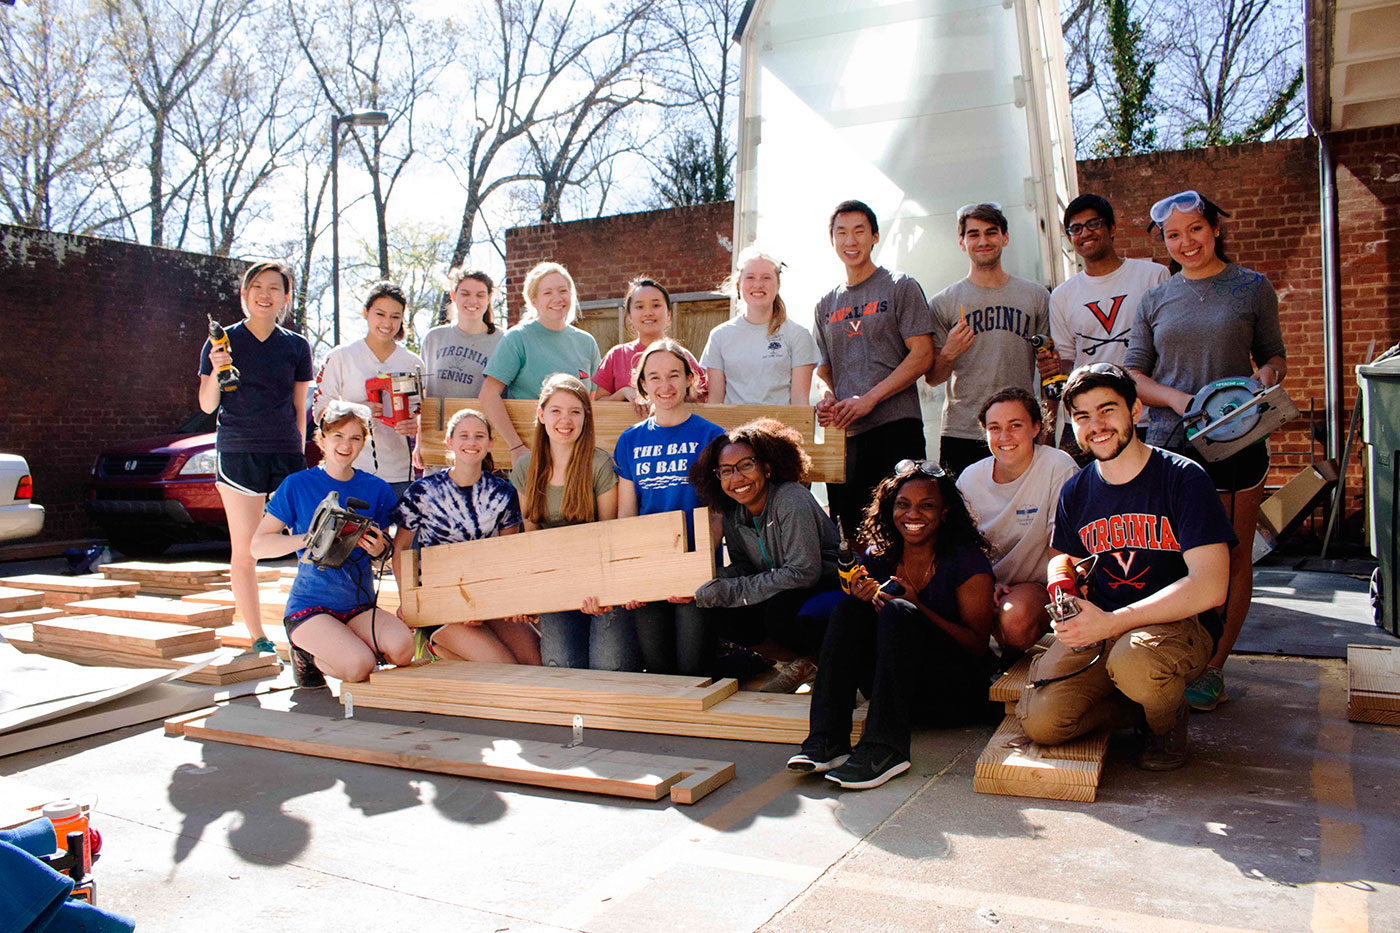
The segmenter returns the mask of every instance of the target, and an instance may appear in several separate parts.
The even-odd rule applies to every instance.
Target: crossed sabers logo
[[[1116,576],[1106,566],[1104,570],[1110,588],[1115,589],[1125,585],[1140,590],[1147,584],[1140,579],[1147,573],[1149,568],[1144,567],[1136,574],[1129,576],[1137,552],[1133,549],[1125,552],[1114,551],[1110,553],[1122,571],[1122,576]]]
[[[860,336],[861,332],[861,327],[862,321],[858,320],[852,320],[847,322],[851,330],[851,332],[845,335],[849,338],[852,337]]]

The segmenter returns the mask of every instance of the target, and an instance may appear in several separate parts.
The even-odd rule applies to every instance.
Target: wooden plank
[[[220,647],[219,636],[208,628],[185,626],[175,623],[97,616],[66,616],[60,619],[33,624],[33,637],[40,647],[50,644],[73,646],[98,650],[108,649],[127,653],[169,658],[214,650]]]
[[[218,706],[208,706],[183,713],[173,717],[166,718],[163,722],[163,733],[168,736],[184,736],[186,725],[206,718],[217,710]]]
[[[663,600],[673,596],[692,596],[697,588],[715,575],[708,511],[700,508],[694,515],[695,548],[687,552],[683,512],[674,512],[543,530],[517,535],[424,548],[420,553],[420,586],[401,593],[403,616],[410,626],[481,620],[582,608],[583,601],[593,595],[604,605]]]
[[[692,412],[728,430],[762,417],[775,418],[801,433],[804,448],[812,460],[811,482],[844,482],[846,432],[831,428],[822,429],[822,441],[818,442],[815,409],[808,406],[724,405],[699,404],[688,406]],[[465,408],[481,411],[481,403],[474,399],[423,399],[422,410],[423,429],[419,441],[425,463],[443,467],[447,462],[443,427],[455,412]],[[618,436],[638,421],[630,402],[594,402],[595,445],[609,451],[614,450]],[[523,438],[533,437],[536,400],[506,400],[506,409],[517,432]],[[507,468],[513,463],[511,453],[498,435],[491,452],[498,467]]]
[[[87,666],[101,667],[175,670],[194,665],[199,667],[179,678],[196,684],[225,685],[255,679],[278,676],[281,669],[271,653],[251,654],[232,647],[168,658],[101,648],[97,649],[66,644],[46,644],[34,643],[30,652]]]
[[[1103,730],[1057,746],[1043,746],[1025,741],[1018,717],[1008,715],[998,728],[976,762],[973,786],[975,792],[1090,802],[1094,800],[1108,746],[1108,732]]]
[[[37,609],[19,610],[14,612],[0,613],[0,626],[21,623],[30,623],[64,617],[66,615],[61,608],[47,606]]]
[[[1400,725],[1400,647],[1350,644],[1347,649],[1348,691],[1348,719],[1352,721],[1392,725]]]
[[[128,581],[110,580],[99,574],[76,576],[68,576],[44,574],[27,574],[4,579],[5,584],[44,592],[44,606],[57,607],[78,599],[104,598],[136,595],[139,589],[139,583]]]
[[[205,605],[151,596],[128,597],[77,601],[63,607],[67,613],[78,615],[99,615],[182,623],[210,628],[225,626],[232,623],[233,607]]]
[[[221,708],[204,720],[185,724],[186,737],[342,760],[654,801],[667,795],[675,784],[685,782],[682,792],[671,796],[676,803],[691,803],[734,776],[733,763],[614,751],[583,746],[567,748],[555,743],[514,740],[429,729],[409,728],[359,720],[335,720],[302,714],[268,710],[241,704]],[[698,775],[699,781],[685,780]]]
[[[10,755],[120,728],[160,720],[192,708],[207,706],[214,697],[215,688],[184,683],[161,683],[132,694],[116,698],[92,709],[78,712],[48,723],[0,735],[0,756]]]
[[[7,586],[0,586],[0,612],[9,612],[42,608],[44,604],[44,594],[38,591]]]

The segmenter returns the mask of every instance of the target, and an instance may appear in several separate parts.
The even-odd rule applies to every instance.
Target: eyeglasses
[[[741,459],[732,465],[722,465],[712,471],[721,481],[725,481],[736,473],[751,475],[757,472],[759,464],[756,458],[749,456]]]
[[[960,222],[970,213],[981,207],[989,207],[999,212],[1002,210],[1002,206],[996,202],[989,201],[987,202],[975,202],[967,204],[957,210],[956,219]]]
[[[924,459],[920,460],[904,459],[895,464],[894,476],[898,478],[917,472],[932,478],[942,478],[949,474],[935,461]]]
[[[1087,231],[1097,231],[1107,226],[1107,222],[1101,217],[1095,217],[1082,223],[1073,223],[1065,228],[1066,234],[1071,238],[1075,238]]]

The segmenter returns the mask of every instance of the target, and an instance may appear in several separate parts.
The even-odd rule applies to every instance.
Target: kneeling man
[[[1097,557],[1080,614],[1054,626],[1058,642],[1031,665],[1031,688],[1018,707],[1025,735],[1040,744],[1059,744],[1105,725],[1120,726],[1144,720],[1149,735],[1138,764],[1145,769],[1163,771],[1181,767],[1186,762],[1188,710],[1184,688],[1204,671],[1222,629],[1215,609],[1225,602],[1228,582],[1229,548],[1238,542],[1212,482],[1199,464],[1141,442],[1133,430],[1142,409],[1131,377],[1116,364],[1098,363],[1073,371],[1062,394],[1079,446],[1095,460],[1063,485],[1052,540],[1055,548],[1076,558]]]

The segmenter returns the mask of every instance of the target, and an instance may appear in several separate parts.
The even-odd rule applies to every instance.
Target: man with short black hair
[[[1053,746],[1102,727],[1145,721],[1148,740],[1138,760],[1140,768],[1165,771],[1181,767],[1187,759],[1188,708],[1184,698],[1186,686],[1204,671],[1222,630],[1215,609],[1225,601],[1230,549],[1238,541],[1210,478],[1200,466],[1186,458],[1142,443],[1134,428],[1142,409],[1132,378],[1118,365],[1097,363],[1073,371],[1062,394],[1080,446],[1096,460],[1065,483],[1059,499],[1052,542],[1055,548],[1077,559],[1096,558],[1079,614],[1055,624],[1056,643],[1031,664],[1030,688],[1017,707],[1023,729],[1031,740]]]
[[[1088,192],[1072,200],[1063,213],[1064,231],[1085,267],[1052,291],[1049,304],[1050,332],[1065,373],[1094,362],[1125,363],[1129,336],[1142,295],[1170,276],[1167,267],[1147,260],[1119,257],[1115,247],[1115,212],[1109,200]],[[1060,443],[1082,465],[1093,459],[1075,445],[1072,426],[1066,423]]]
[[[936,357],[924,378],[933,387],[947,382],[940,441],[940,461],[956,476],[969,465],[991,455],[976,417],[988,397],[1006,386],[1022,386],[1035,396],[1038,388],[1038,369],[1052,375],[1060,370],[1056,360],[1038,361],[1029,340],[1036,334],[1049,334],[1048,293],[1043,286],[1003,271],[1000,258],[1009,240],[1007,219],[995,202],[969,204],[958,211],[959,244],[971,261],[968,276],[944,289],[930,301]]]
[[[932,327],[923,290],[911,276],[893,273],[875,264],[870,256],[879,239],[878,221],[873,210],[861,201],[849,200],[837,205],[829,220],[830,241],[846,270],[846,282],[818,300],[813,328],[822,361],[816,372],[821,400],[817,407],[818,423],[847,431],[845,483],[826,485],[832,512],[847,537],[854,539],[874,486],[903,459],[922,460],[925,454],[922,418],[914,382],[933,363]]]

